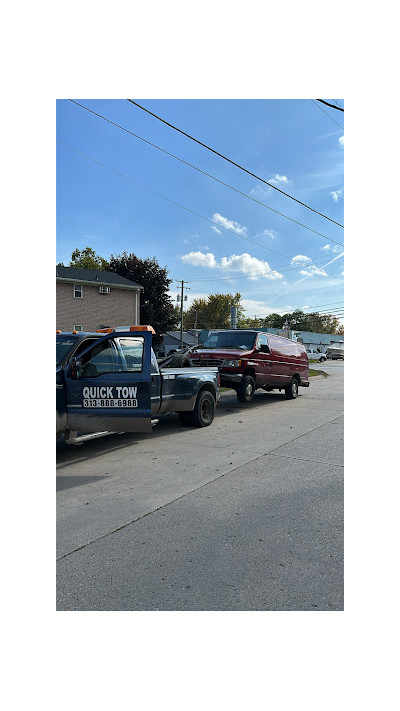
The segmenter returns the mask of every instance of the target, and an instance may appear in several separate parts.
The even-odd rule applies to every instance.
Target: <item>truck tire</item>
[[[205,427],[210,425],[213,421],[215,413],[215,401],[211,392],[207,391],[201,391],[197,397],[196,403],[194,409],[190,414],[190,424],[191,424],[197,427]]]
[[[169,365],[169,367],[174,368],[179,368],[190,367],[191,363],[190,359],[186,356],[178,353],[179,354],[174,355]]]
[[[325,356],[321,356],[319,359],[319,362],[323,362],[327,359],[326,358]]]
[[[255,382],[254,378],[250,375],[245,375],[237,387],[237,397],[240,402],[245,403],[250,402],[253,397],[255,389]]]
[[[297,397],[298,393],[298,379],[295,377],[293,377],[289,385],[285,387],[285,395],[287,399],[294,399]]]

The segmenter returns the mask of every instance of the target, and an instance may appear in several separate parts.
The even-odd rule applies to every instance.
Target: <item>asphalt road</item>
[[[283,394],[259,391],[250,405],[241,405],[232,394],[224,393],[213,424],[203,429],[181,427],[177,415],[162,418],[152,434],[114,435],[75,447],[57,443],[57,610],[261,610],[324,611],[343,610],[343,361],[329,361],[311,366],[331,374],[329,378],[312,378],[310,388],[301,388],[297,400],[287,401]]]

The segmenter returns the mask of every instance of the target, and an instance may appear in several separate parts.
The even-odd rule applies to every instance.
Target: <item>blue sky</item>
[[[342,314],[344,268],[343,229],[295,202],[185,137],[125,100],[78,100],[81,104],[241,191],[241,195],[66,100],[57,101],[57,139],[87,158],[57,143],[57,261],[68,265],[73,249],[89,246],[104,258],[126,251],[133,252],[142,258],[155,256],[161,266],[166,266],[172,279],[171,294],[176,300],[178,279],[188,281],[188,307],[192,299],[214,293],[241,293],[246,315],[262,317],[274,311],[282,313],[298,308]],[[343,224],[343,160],[344,142],[343,113],[322,105],[322,110],[311,100],[143,100],[133,97],[139,103],[222,154],[337,222]],[[251,197],[288,216],[290,220],[245,197]]]

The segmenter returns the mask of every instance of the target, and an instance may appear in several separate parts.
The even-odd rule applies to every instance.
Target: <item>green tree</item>
[[[282,329],[285,322],[286,317],[284,314],[283,316],[277,313],[273,313],[269,315],[264,319],[263,326],[266,327]]]
[[[176,317],[174,306],[168,293],[169,287],[172,281],[168,276],[167,267],[161,268],[155,258],[141,259],[134,254],[124,251],[121,255],[111,256],[106,268],[111,271],[134,281],[144,287],[140,299],[140,324],[153,326],[157,334],[153,339],[157,345],[162,334],[176,327]]]
[[[327,333],[335,334],[339,332],[340,327],[340,323],[337,317],[327,314],[322,314],[318,312],[307,313],[307,314],[298,309],[293,312],[285,315],[283,318],[287,320],[290,329],[297,330],[301,330],[310,332]]]
[[[205,298],[195,299],[190,308],[183,315],[183,323],[185,329],[194,328],[230,328],[230,310],[232,306],[236,306],[238,310],[238,320],[243,318],[243,310],[240,304],[241,296],[239,292],[234,295],[230,294],[212,294]]]
[[[101,271],[105,270],[107,267],[107,260],[97,255],[93,249],[89,247],[86,247],[81,250],[77,248],[72,252],[71,259],[69,266],[72,267],[90,269]]]
[[[247,317],[243,317],[238,320],[238,328],[241,329],[250,329],[262,327],[264,325],[263,320],[262,318],[258,317],[257,318],[256,314],[254,318]]]

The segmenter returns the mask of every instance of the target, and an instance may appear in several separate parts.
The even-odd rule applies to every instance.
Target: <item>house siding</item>
[[[136,325],[140,323],[140,290],[122,289],[112,285],[110,294],[100,294],[98,286],[86,284],[77,280],[77,284],[82,284],[83,290],[83,298],[74,298],[74,283],[56,282],[56,300],[57,304],[56,313],[57,320],[56,328],[65,331],[72,330],[75,325],[81,325],[83,331],[94,331],[102,325],[113,327],[120,325]]]

